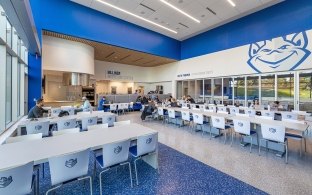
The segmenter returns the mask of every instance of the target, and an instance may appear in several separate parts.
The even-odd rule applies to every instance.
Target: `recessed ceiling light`
[[[152,21],[146,19],[142,17],[132,13],[128,11],[123,9],[111,4],[106,2],[107,1],[100,0],[96,0],[99,2],[110,7],[122,12],[137,18],[149,23],[164,29],[173,33],[177,34],[177,31],[172,30],[164,26],[158,24]]]
[[[226,0],[234,7],[237,5],[231,0]]]
[[[201,22],[197,19],[191,16],[185,12],[171,4],[164,0],[160,0],[161,2],[174,9],[184,15],[188,17],[198,23],[199,23]]]

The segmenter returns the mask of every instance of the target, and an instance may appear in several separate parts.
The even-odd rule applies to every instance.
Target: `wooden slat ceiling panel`
[[[145,53],[127,49],[110,45],[97,42],[79,38],[48,31],[43,31],[43,35],[64,39],[72,41],[79,42],[89,45],[93,47],[95,51],[95,60],[105,61],[124,64],[139,66],[144,67],[152,67],[170,63],[177,61],[172,59],[157,56]]]

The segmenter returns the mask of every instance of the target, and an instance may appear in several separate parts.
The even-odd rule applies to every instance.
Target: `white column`
[[[20,105],[19,105],[20,107],[20,111],[21,115],[24,115],[25,111],[25,104],[24,106],[25,102],[25,85],[24,87],[25,83],[25,65],[23,64],[21,64],[19,68],[20,74]]]
[[[18,70],[18,61],[17,57],[12,57],[12,121],[16,121],[18,116],[17,110],[18,112],[18,88],[17,90],[18,84],[17,72]]]
[[[171,89],[172,97],[179,98],[175,96],[177,96],[177,81],[176,80],[172,80],[172,91]]]
[[[6,53],[6,47],[2,45],[0,45],[0,62],[1,66],[0,67],[0,83],[2,83],[0,86],[0,133],[5,130],[5,102],[6,96],[5,98],[6,90]]]

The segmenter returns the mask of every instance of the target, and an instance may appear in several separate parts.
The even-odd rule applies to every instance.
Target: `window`
[[[111,89],[111,93],[113,94],[117,94],[117,87],[116,86],[112,86]]]
[[[264,75],[266,76],[261,76],[261,104],[265,106],[266,107],[269,103],[270,102],[275,100],[275,75]]]
[[[283,107],[283,109],[287,110],[295,108],[294,107],[294,74],[282,74],[277,76],[277,99]]]
[[[214,94],[214,100],[215,100],[217,104],[221,104],[222,100],[222,78],[218,79],[214,79],[214,88],[213,86]]]
[[[223,78],[223,100],[224,104],[229,105],[233,105],[232,97],[233,87],[233,82],[232,78]]]
[[[181,99],[183,95],[182,94],[182,81],[177,81],[177,98],[180,99]]]
[[[6,58],[6,102],[6,110],[5,114],[6,118],[6,125],[10,123],[12,120],[12,57],[11,55],[7,53]]]
[[[259,77],[257,76],[251,76],[247,77],[247,95],[248,107],[252,102],[253,100],[258,99],[259,99]]]
[[[128,91],[127,89],[128,93],[128,94],[132,94],[132,87],[128,87]]]
[[[211,83],[211,79],[205,79],[204,82],[204,92],[205,102],[208,103],[212,103],[211,92],[212,87]]]
[[[300,99],[299,105],[299,109],[303,111],[305,111],[312,112],[312,72],[308,73],[300,73],[299,76],[299,101]]]
[[[10,47],[12,48],[12,26],[8,20],[7,19],[6,34],[6,42],[9,46]]]
[[[235,95],[234,94],[235,102],[237,102],[239,105],[244,106],[245,104],[245,77],[239,77],[234,79],[234,89],[235,87],[234,91]]]
[[[203,102],[203,80],[196,80],[195,87],[195,99],[196,99],[201,102],[202,100]]]

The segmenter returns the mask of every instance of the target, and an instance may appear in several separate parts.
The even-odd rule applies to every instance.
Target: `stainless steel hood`
[[[63,73],[63,84],[67,86],[89,86],[89,82],[90,76],[89,74],[81,73]]]

